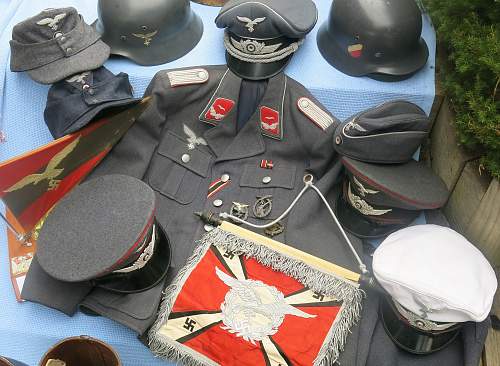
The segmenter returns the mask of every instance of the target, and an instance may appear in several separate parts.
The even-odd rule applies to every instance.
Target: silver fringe
[[[275,251],[263,245],[242,238],[219,228],[215,228],[200,239],[196,248],[184,267],[178,273],[172,284],[165,289],[163,298],[158,317],[149,332],[149,347],[157,356],[180,363],[187,366],[210,366],[217,365],[213,361],[202,355],[193,351],[187,347],[164,336],[159,333],[161,326],[165,324],[172,309],[173,304],[183,285],[193,270],[207,252],[212,244],[239,255],[254,258],[260,263],[294,278],[312,290],[343,301],[343,305],[322,346],[314,362],[314,366],[324,366],[331,365],[336,362],[344,348],[346,340],[352,326],[359,320],[364,292],[351,282],[342,278],[322,272],[303,262]]]

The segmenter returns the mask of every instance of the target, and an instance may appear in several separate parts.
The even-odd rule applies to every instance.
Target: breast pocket
[[[194,199],[199,190],[201,183],[207,176],[212,158],[210,154],[202,151],[196,147],[193,149],[188,149],[187,142],[170,131],[167,131],[158,148],[151,166],[148,179],[150,186],[161,194],[178,202],[185,205],[191,203]]]
[[[240,181],[241,195],[244,201],[248,202],[250,206],[250,216],[256,218],[267,220],[275,219],[286,209],[293,199],[293,194],[295,185],[296,173],[296,167],[291,165],[284,165],[282,164],[271,169],[263,169],[257,166],[251,165],[245,165],[242,176]],[[271,196],[272,206],[269,215],[262,217],[256,217],[254,207],[258,199],[265,196]]]

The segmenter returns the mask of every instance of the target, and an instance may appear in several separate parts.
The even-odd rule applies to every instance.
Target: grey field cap
[[[12,72],[21,72],[26,71],[33,80],[43,84],[51,84],[66,78],[71,75],[81,72],[98,68],[109,58],[110,48],[100,40],[101,36],[89,25],[85,23],[82,17],[74,7],[67,8],[49,9],[44,10],[38,14],[19,23],[14,26],[10,43],[11,51],[11,62],[10,67]]]
[[[349,118],[337,127],[334,136],[334,147],[339,154],[364,162],[387,164],[408,162],[427,136],[429,127],[429,120],[425,112],[415,104],[400,100],[396,100],[384,103],[376,107],[365,110]]]

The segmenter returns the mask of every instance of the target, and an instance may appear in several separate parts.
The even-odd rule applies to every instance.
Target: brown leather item
[[[55,359],[65,362],[67,366],[121,366],[121,362],[118,355],[112,347],[102,341],[86,336],[80,336],[67,338],[54,345],[41,359],[39,366],[46,366],[50,359]]]

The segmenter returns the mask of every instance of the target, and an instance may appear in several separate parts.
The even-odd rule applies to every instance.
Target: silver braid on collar
[[[245,62],[254,63],[269,63],[281,60],[287,57],[297,51],[299,47],[303,42],[303,39],[292,43],[286,47],[277,51],[265,52],[263,49],[267,47],[274,49],[280,46],[280,44],[267,46],[264,42],[252,41],[254,44],[262,45],[262,52],[252,54],[244,52],[236,47],[234,44],[240,45],[242,41],[237,41],[232,38],[226,33],[224,35],[224,44],[227,51],[230,55]]]

